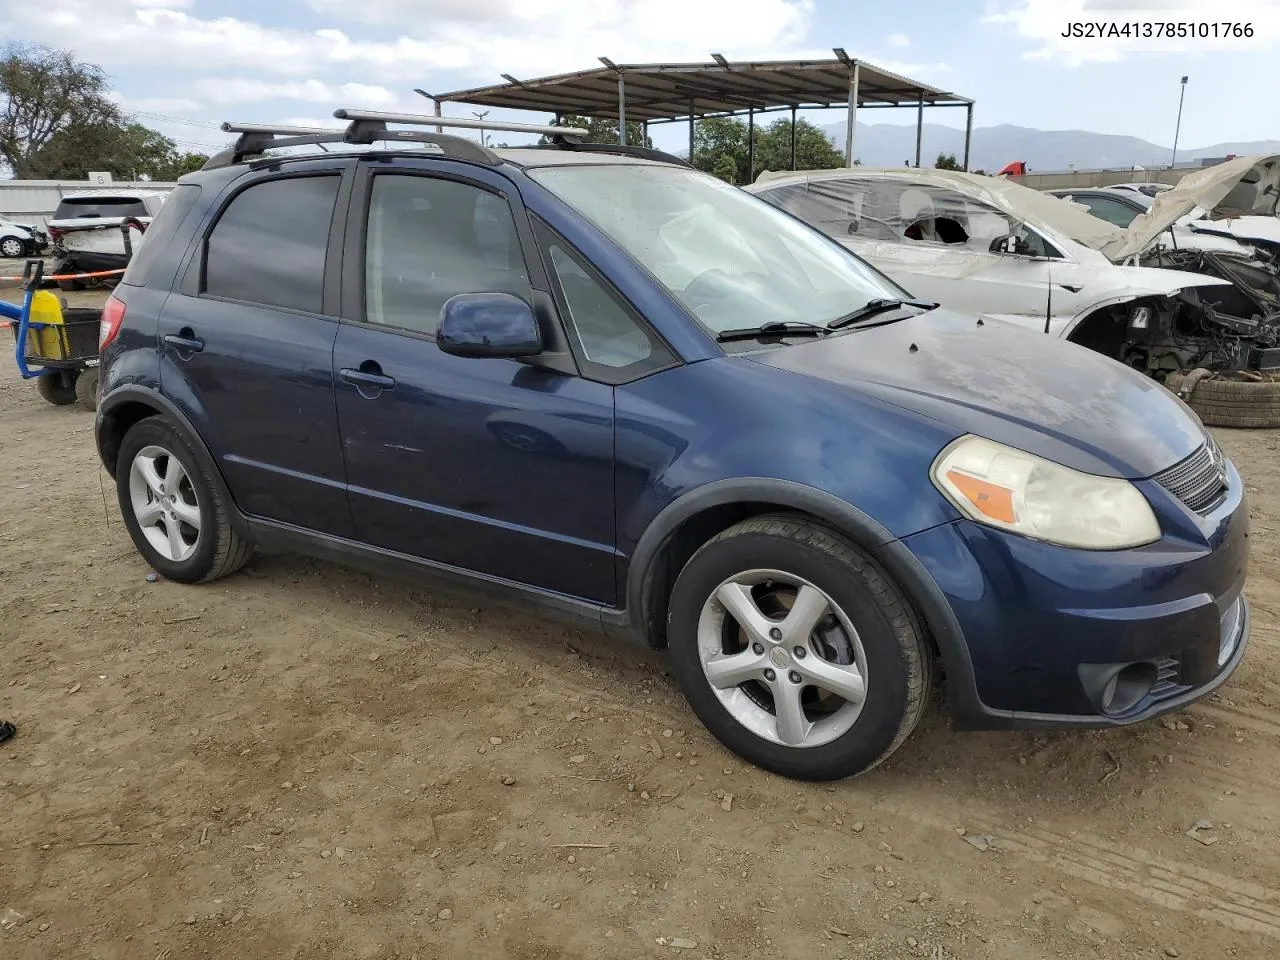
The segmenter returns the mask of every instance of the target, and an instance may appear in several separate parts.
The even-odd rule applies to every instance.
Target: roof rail
[[[590,133],[584,128],[504,122],[491,122],[477,119],[394,113],[380,111],[343,109],[334,110],[334,118],[353,121],[368,121],[423,126],[447,127],[533,134],[555,138],[571,139],[580,141]]]
[[[369,145],[379,142],[410,142],[432,145],[448,157],[494,166],[503,162],[493,151],[467,138],[443,133],[412,130],[388,130],[387,123],[427,127],[449,127],[541,135],[552,142],[535,146],[544,149],[556,149],[624,155],[687,166],[686,160],[661,151],[636,146],[583,142],[589,131],[584,128],[507,122],[490,122],[473,119],[397,113],[343,108],[334,111],[334,118],[349,121],[345,129],[324,128],[274,124],[224,122],[220,127],[224,132],[240,134],[234,144],[210,158],[202,168],[207,170],[231,166],[251,159],[264,161],[267,149],[301,146],[334,143]]]

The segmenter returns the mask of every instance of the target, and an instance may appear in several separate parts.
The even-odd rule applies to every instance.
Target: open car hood
[[[1174,188],[1158,193],[1149,211],[1138,217],[1119,235],[1096,247],[1111,260],[1117,262],[1142,253],[1159,235],[1196,207],[1206,210],[1210,221],[1225,220],[1244,217],[1275,217],[1280,196],[1280,155],[1260,155],[1234,159],[1188,174]]]

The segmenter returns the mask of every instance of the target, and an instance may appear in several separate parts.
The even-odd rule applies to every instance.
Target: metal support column
[[[968,172],[970,167],[970,151],[973,120],[973,104],[969,103],[966,108],[966,129],[965,133],[963,167],[964,171]]]
[[[755,143],[754,120],[754,108],[749,105],[748,112],[748,167],[747,180],[748,184],[754,182],[755,176]]]
[[[915,167],[919,168],[921,165],[923,114],[923,94],[920,94],[918,100],[917,123],[915,155]]]
[[[620,145],[627,145],[627,134],[625,104],[625,83],[623,74],[619,73],[617,82],[618,86],[619,137],[618,141]]]
[[[855,61],[851,74],[849,90],[847,117],[846,146],[846,167],[854,167],[854,153],[856,137],[856,117],[859,93],[860,69],[859,63]]]
[[[796,123],[797,109],[794,105],[791,109],[791,126],[790,135],[791,171],[797,170],[797,158],[796,154],[797,134]]]
[[[640,146],[644,147],[648,147],[650,141],[648,131],[649,122],[646,120],[641,123],[641,142]]]
[[[689,125],[688,148],[688,159],[691,166],[694,162],[694,140],[695,112],[694,102],[691,98],[689,106]]]
[[[434,116],[441,117],[442,115],[441,103],[438,99],[432,98],[434,106],[433,110]],[[439,134],[443,132],[443,128],[437,125],[435,133]]]

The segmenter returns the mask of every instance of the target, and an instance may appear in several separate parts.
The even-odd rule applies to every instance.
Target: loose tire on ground
[[[842,536],[824,526],[797,515],[781,514],[748,519],[714,537],[697,551],[679,574],[668,607],[669,654],[675,675],[690,706],[713,735],[730,750],[757,766],[791,778],[816,781],[840,779],[872,769],[896,750],[918,724],[928,702],[933,665],[922,630],[905,596],[878,564]],[[852,626],[864,691],[860,709],[854,708],[852,726],[830,725],[830,739],[815,739],[813,745],[793,746],[783,742],[777,699],[768,693],[763,703],[758,692],[772,689],[752,679],[736,687],[731,680],[714,686],[707,675],[722,651],[727,658],[750,653],[755,647],[712,652],[708,667],[707,640],[722,635],[707,624],[726,624],[731,639],[746,637],[741,618],[726,619],[729,604],[716,608],[724,585],[740,586],[738,578],[760,577],[760,571],[778,571],[802,581],[830,601],[829,614],[810,635],[810,649],[789,661],[764,641],[762,667],[776,666],[773,688],[785,697],[784,679],[818,667],[825,671],[835,662],[819,651],[818,640],[823,630],[846,623]],[[771,626],[783,627],[794,605],[757,626],[787,650],[794,650],[789,636]],[[825,722],[838,719],[838,713],[814,714],[812,700],[802,708],[805,721],[821,715]],[[798,689],[806,696],[824,689],[806,691],[807,678]],[[772,578],[750,589],[769,589]],[[777,721],[771,730],[766,720],[772,715]],[[766,724],[753,723],[761,715]]]
[[[1280,427],[1280,381],[1218,378],[1204,377],[1196,381],[1186,402],[1207,426],[1246,428],[1267,428]],[[1193,374],[1174,373],[1166,379],[1165,386],[1181,396],[1180,392]]]
[[[231,521],[232,506],[221,496],[219,484],[205,471],[184,438],[159,415],[139,421],[131,428],[122,441],[116,468],[117,495],[124,522],[136,547],[147,562],[165,579],[186,583],[208,582],[227,576],[245,565],[252,552],[252,544],[240,535]],[[198,508],[199,528],[191,555],[175,561],[159,553],[143,532],[131,490],[134,464],[141,453],[158,450],[176,459],[189,486],[184,499]]]
[[[100,376],[98,368],[92,367],[84,370],[77,379],[75,385],[76,398],[81,405],[91,411],[96,411],[98,399],[97,395]]]
[[[61,406],[69,405],[75,403],[77,399],[77,385],[78,377],[76,371],[62,370],[41,375],[36,378],[36,386],[40,396],[50,404]]]

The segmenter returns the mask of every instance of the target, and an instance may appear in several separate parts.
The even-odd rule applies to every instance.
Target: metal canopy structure
[[[916,163],[919,167],[924,107],[964,107],[967,115],[963,167],[968,170],[974,100],[899,76],[848,56],[842,48],[834,48],[834,59],[816,60],[732,62],[719,54],[711,54],[711,62],[672,64],[617,64],[601,56],[601,68],[526,80],[503,74],[504,84],[432,95],[421,90],[415,91],[434,101],[437,116],[445,102],[552,113],[558,118],[570,114],[619,120],[619,142],[626,144],[626,122],[657,123],[688,121],[691,158],[694,120],[746,115],[751,129],[756,114],[788,109],[792,116],[792,168],[795,164],[794,122],[797,110],[841,108],[847,111],[845,165],[853,165],[858,109],[901,108],[916,109]],[[754,138],[749,138],[750,149],[754,152]]]

